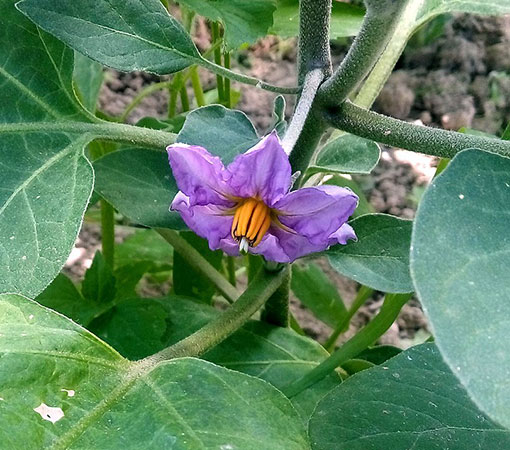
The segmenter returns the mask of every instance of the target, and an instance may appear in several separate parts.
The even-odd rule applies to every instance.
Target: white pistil
[[[242,237],[239,243],[239,249],[241,253],[247,253],[248,251],[249,243],[246,237]]]

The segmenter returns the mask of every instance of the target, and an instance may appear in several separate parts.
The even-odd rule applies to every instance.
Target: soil
[[[373,107],[383,113],[402,119],[449,129],[471,127],[490,133],[499,133],[510,119],[510,17],[484,18],[465,15],[458,15],[449,19],[444,25],[443,35],[422,47],[408,47]],[[374,210],[406,218],[413,218],[422,192],[433,176],[437,162],[435,158],[397,149],[383,147],[381,160],[371,175],[353,177],[362,186]],[[295,81],[296,41],[270,37],[261,41],[247,52],[239,52],[234,63],[235,69],[279,85],[294,85]],[[100,97],[100,109],[112,115],[120,115],[131,100],[144,86],[160,81],[160,77],[144,73],[121,73],[109,70]],[[429,335],[426,319],[417,300],[413,298],[404,307],[398,319],[379,342],[404,348],[427,339]],[[236,107],[247,114],[261,133],[266,132],[271,123],[274,94],[249,86],[243,86],[241,99]],[[66,266],[65,270],[75,278],[80,279],[99,245],[100,235],[97,225],[85,224]],[[293,313],[307,334],[321,342],[325,341],[331,332],[330,328],[320,322],[293,297],[291,304]],[[166,117],[168,92],[159,91],[143,100],[127,119],[130,124],[145,116]],[[351,337],[377,313],[383,301],[382,293],[376,293],[355,315],[347,332],[339,338],[339,343]],[[324,258],[318,261],[336,285],[347,304],[353,301],[356,290],[356,283],[343,277],[333,270]],[[198,24],[198,47],[205,47],[208,36],[204,22]],[[200,73],[205,90],[213,88],[215,76],[201,69]],[[345,54],[346,46],[333,46],[334,59],[337,63]],[[291,96],[287,101],[287,115],[291,114],[294,100]],[[154,295],[154,287],[147,287],[145,295]],[[126,233],[120,229],[118,240]],[[240,87],[233,83],[234,90]]]

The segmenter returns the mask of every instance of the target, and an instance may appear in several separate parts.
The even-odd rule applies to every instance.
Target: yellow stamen
[[[242,202],[237,208],[235,212],[231,230],[232,237],[238,242],[243,243],[243,248],[247,250],[247,245],[254,247],[258,245],[269,228],[271,221],[270,209],[262,200],[251,198]]]

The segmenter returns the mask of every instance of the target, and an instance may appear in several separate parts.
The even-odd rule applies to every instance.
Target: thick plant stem
[[[205,106],[205,101],[204,94],[201,83],[199,75],[197,66],[190,67],[191,80],[197,105],[199,107]]]
[[[303,83],[308,72],[319,68],[325,77],[331,76],[331,61],[329,37],[331,6],[331,0],[301,0],[299,3],[299,12],[300,24],[298,50],[298,70],[299,84]]]
[[[231,302],[233,302],[239,297],[239,293],[235,287],[225,279],[225,277],[218,271],[192,246],[175,231],[167,229],[160,228],[155,230],[186,260],[186,262],[196,270],[200,272],[211,281],[225,298]]]
[[[283,279],[281,284],[267,301],[262,312],[261,319],[263,321],[279,327],[288,327],[290,318],[289,309],[290,276],[290,270],[286,270],[287,276]]]
[[[323,103],[329,105],[341,104],[348,96],[368,74],[383,51],[390,38],[392,33],[396,26],[406,2],[402,0],[368,0],[367,5],[367,10],[363,24],[347,55],[331,77],[323,85],[319,93],[320,98]]]
[[[386,294],[383,306],[377,316],[367,325],[354,336],[320,364],[305,375],[288,386],[283,391],[286,396],[292,397],[298,394],[308,387],[319,381],[336,369],[339,365],[352,358],[371,345],[385,332],[386,332],[395,320],[404,304],[408,301],[412,294]]]
[[[287,154],[290,155],[293,148],[299,138],[311,109],[318,89],[324,78],[324,74],[321,69],[314,69],[305,76],[302,92],[291,121],[282,141],[282,146]]]
[[[277,272],[269,272],[262,270],[236,302],[227,309],[218,317],[193,334],[173,345],[141,361],[141,364],[154,365],[162,361],[179,357],[198,357],[221,342],[244,325],[250,319],[252,315],[260,309],[271,295],[275,292],[288,275],[289,268],[286,267]]]
[[[101,214],[101,240],[103,257],[108,265],[112,268],[114,267],[114,255],[115,235],[115,231],[114,210],[112,205],[102,198],[100,202]]]
[[[447,158],[452,158],[461,151],[468,148],[475,148],[510,157],[510,142],[494,138],[488,138],[481,136],[470,135],[441,129],[416,125],[379,114],[359,107],[349,102],[345,102],[341,106],[328,108],[325,112],[325,118],[332,126],[344,131],[388,145],[426,154]]]
[[[216,79],[218,95],[219,102],[223,104],[224,102],[224,82],[223,78],[220,74],[216,74]],[[219,25],[216,21],[211,24],[212,38],[212,43],[216,44],[221,42],[220,29]],[[214,51],[214,60],[216,65],[220,66],[222,65],[221,56],[221,49],[219,45],[217,45]]]
[[[372,289],[365,286],[361,286],[352,304],[348,310],[342,321],[341,321],[325,343],[324,346],[325,349],[330,352],[334,350],[336,342],[341,333],[347,329],[352,318],[369,297],[372,295],[373,291]]]

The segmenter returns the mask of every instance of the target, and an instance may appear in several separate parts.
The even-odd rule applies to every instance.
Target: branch
[[[510,157],[510,142],[499,139],[465,134],[441,129],[416,125],[379,114],[359,107],[349,102],[345,102],[342,106],[330,108],[325,113],[325,117],[331,126],[350,133],[388,145],[443,158],[452,158],[459,152],[468,148],[476,148]]]
[[[220,343],[240,328],[250,319],[252,315],[260,309],[268,298],[276,291],[282,282],[288,275],[289,267],[287,266],[278,272],[268,272],[262,269],[238,300],[227,309],[218,317],[191,335],[171,346],[139,362],[143,365],[152,366],[162,361],[179,357],[194,357],[199,356]]]
[[[347,97],[369,73],[386,46],[400,18],[400,13],[408,1],[400,0],[396,1],[390,0],[371,0],[367,2],[367,11],[362,26],[347,55],[329,80],[324,83],[319,94],[321,99],[325,104],[332,105],[342,103]]]
[[[331,0],[301,0],[299,10],[300,23],[299,36],[299,49],[298,62],[299,84],[303,84],[307,73],[315,69],[321,69],[322,73],[328,78],[331,74],[331,60],[329,38],[331,7]]]

